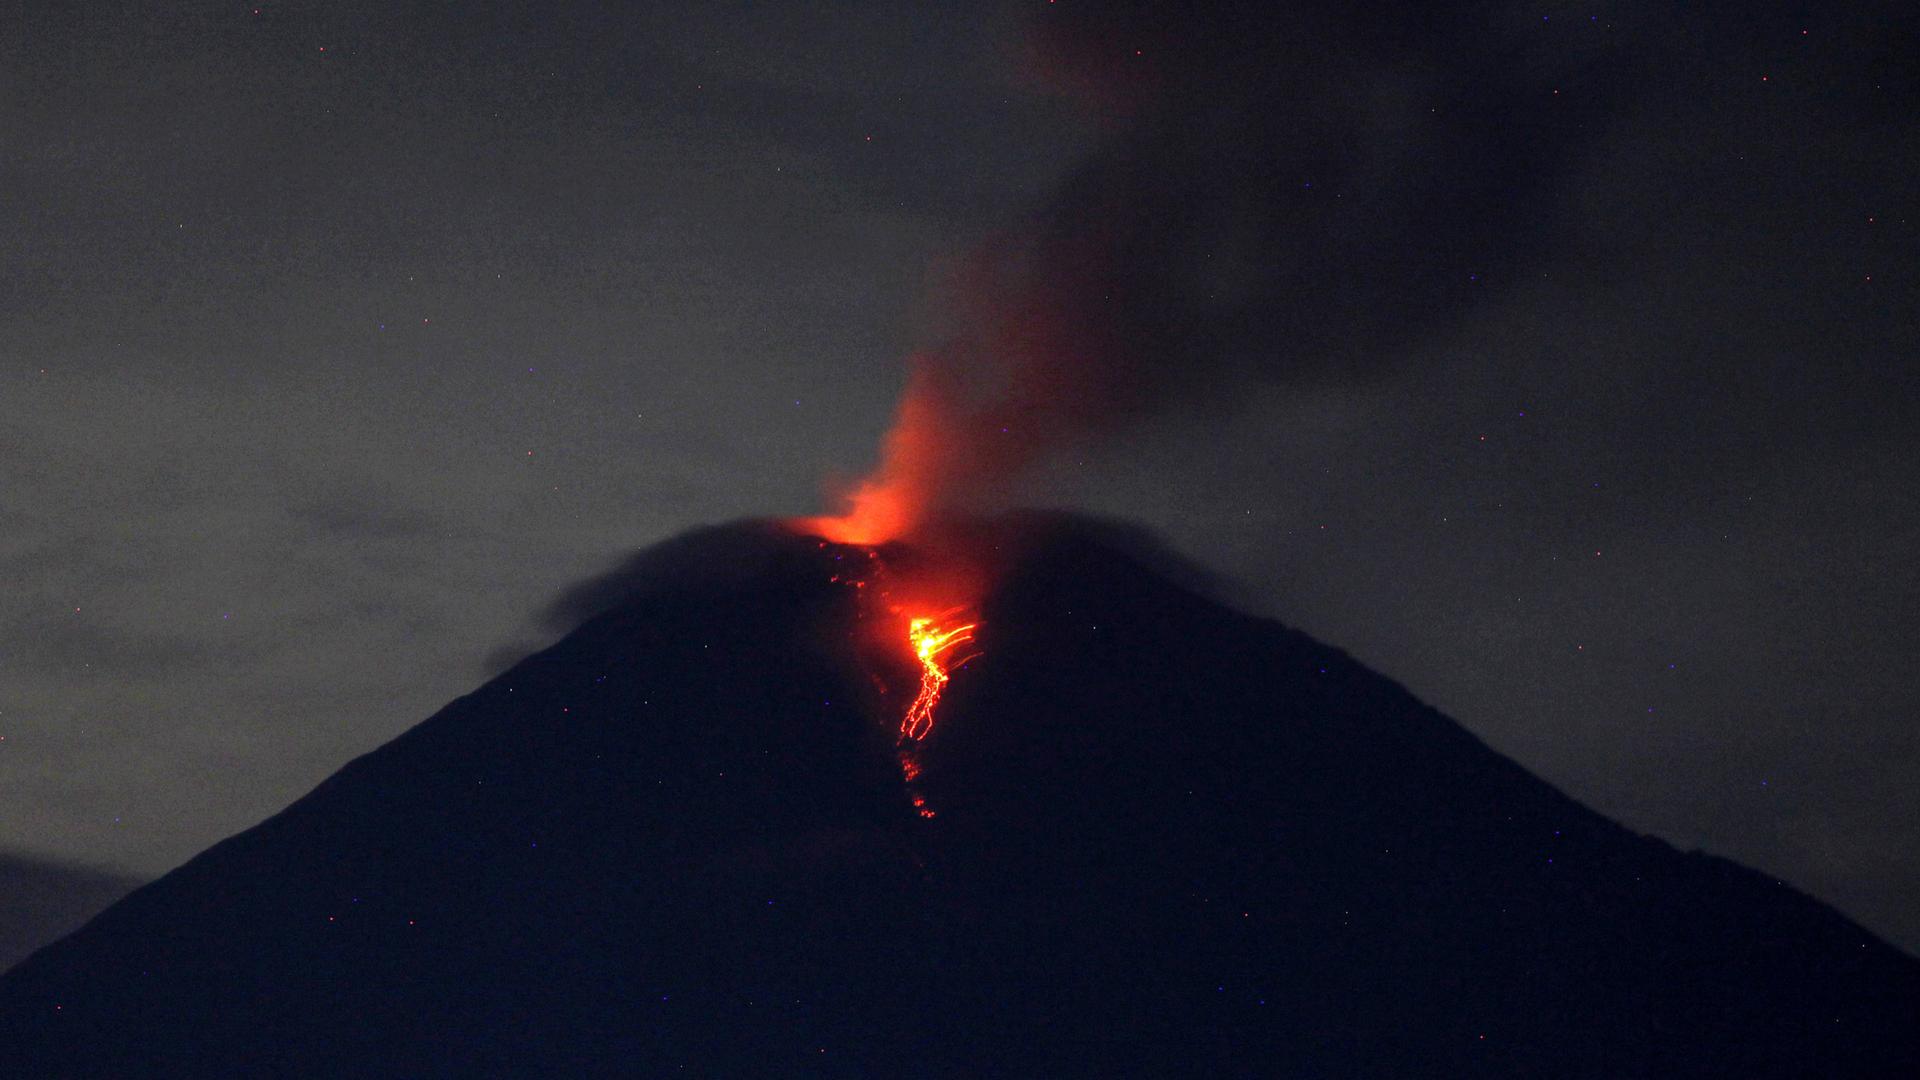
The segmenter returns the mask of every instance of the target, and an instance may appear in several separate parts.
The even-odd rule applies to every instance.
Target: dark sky
[[[864,4],[301,3],[142,5],[0,4],[0,850],[150,876],[266,815],[480,681],[500,655],[541,641],[537,615],[554,595],[634,548],[717,519],[817,511],[823,480],[867,469],[915,348],[970,332],[953,283],[979,253],[1099,232],[1093,271],[1053,250],[1026,268],[1097,345],[1115,407],[1024,473],[996,476],[987,498],[1082,507],[1141,521],[1239,584],[1244,603],[1354,652],[1555,784],[1631,826],[1765,868],[1920,950],[1920,693],[1912,677],[1920,514],[1916,34],[1907,6],[1447,4],[1355,17],[1335,3],[1225,20],[1200,6]]]

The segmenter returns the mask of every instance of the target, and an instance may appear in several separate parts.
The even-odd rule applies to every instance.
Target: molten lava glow
[[[869,543],[854,543],[856,551],[828,552],[830,539],[874,530],[885,535],[904,518],[890,517],[891,510],[864,519],[859,512],[863,497],[857,494],[845,519],[798,519],[791,524],[818,537],[817,548],[829,554],[834,568],[827,581],[857,590],[860,630],[855,634],[864,655],[877,648],[892,659],[903,643],[920,670],[919,688],[899,723],[895,750],[913,811],[924,819],[937,817],[919,784],[922,773],[921,751],[934,726],[934,712],[953,673],[981,655],[975,650],[959,651],[974,642],[978,622],[967,621],[984,589],[984,569],[949,545],[905,550],[897,561],[883,556],[881,549]],[[867,674],[880,698],[891,698],[898,687],[887,673],[896,669],[897,658],[867,667]]]
[[[972,641],[975,624],[970,623],[943,629],[931,618],[915,617],[909,622],[909,641],[921,666],[921,682],[918,695],[904,716],[900,731],[904,739],[923,740],[932,730],[934,709],[950,677],[947,668],[949,654],[955,647]]]

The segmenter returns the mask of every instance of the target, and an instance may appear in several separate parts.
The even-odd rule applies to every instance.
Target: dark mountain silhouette
[[[938,817],[914,814],[893,753],[894,700],[880,702],[850,643],[857,602],[830,578],[854,553],[751,524],[682,538],[569,601],[596,614],[568,636],[333,776],[287,810],[135,893],[0,979],[0,1072],[18,1076],[1556,1076],[1920,1076],[1920,965],[1821,904],[1754,871],[1631,833],[1561,795],[1386,679],[1281,624],[1239,614],[1172,580],[1142,546],[1110,528],[1036,519],[1003,526],[993,543],[1017,554],[983,606],[982,657],[951,684],[918,781]]]
[[[0,853],[0,972],[5,970],[37,948],[64,936],[141,883],[135,879],[105,871],[12,853]]]

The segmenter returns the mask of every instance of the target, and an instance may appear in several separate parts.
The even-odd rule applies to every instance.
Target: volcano
[[[1027,515],[982,526],[973,539],[999,558],[978,606],[977,659],[952,673],[908,784],[900,772],[901,718],[916,688],[912,657],[877,661],[861,643],[862,598],[847,569],[880,554],[757,522],[707,530],[665,544],[575,598],[578,629],[331,777],[279,815],[208,850],[0,977],[0,1070],[11,1076],[1565,1076],[1920,1076],[1920,965],[1820,903],[1760,873],[1631,832],[1560,794],[1379,674],[1293,630],[1210,599],[1199,578],[1125,527]]]

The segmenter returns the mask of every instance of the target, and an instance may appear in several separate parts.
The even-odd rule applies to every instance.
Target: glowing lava
[[[921,790],[922,750],[935,725],[935,710],[952,675],[981,654],[970,648],[980,624],[971,618],[985,587],[985,567],[950,544],[922,539],[922,545],[887,551],[870,544],[850,544],[855,551],[830,553],[836,571],[828,581],[856,590],[861,651],[867,656],[889,658],[869,666],[867,674],[881,698],[892,698],[897,688],[893,674],[901,657],[897,650],[904,644],[919,672],[918,690],[899,721],[895,750],[913,809],[923,819],[937,816]],[[827,538],[886,524],[885,514],[878,518],[798,519],[793,525],[814,534],[821,551],[830,546]]]
[[[944,689],[951,677],[947,669],[948,656],[955,647],[972,641],[975,624],[970,623],[942,630],[931,618],[920,617],[909,620],[909,641],[921,667],[921,681],[918,695],[905,714],[900,728],[903,739],[922,740],[931,732],[933,725],[933,712]]]

